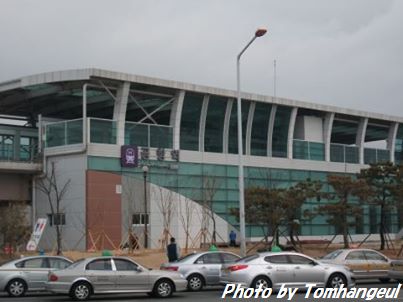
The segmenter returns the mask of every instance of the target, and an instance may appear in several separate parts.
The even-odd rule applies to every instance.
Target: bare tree
[[[123,194],[127,201],[123,213],[122,222],[125,234],[125,238],[121,245],[122,246],[128,247],[130,254],[134,249],[139,248],[138,236],[135,233],[133,229],[133,216],[136,212],[135,207],[135,201],[138,196],[136,196],[136,189],[133,183],[133,179],[128,177],[126,179],[126,183],[122,183]]]
[[[216,236],[217,238],[216,229],[216,222],[215,215],[213,207],[213,203],[214,197],[219,187],[220,183],[219,179],[216,176],[207,174],[207,175],[203,176],[203,187],[202,202],[204,217],[203,215],[202,227],[205,227],[205,231],[208,229],[208,220],[211,219],[213,225],[213,229],[211,237],[211,244],[216,244]],[[204,235],[204,244],[206,240],[206,235]]]
[[[158,207],[162,216],[163,230],[161,242],[161,247],[163,248],[168,244],[170,233],[171,235],[170,228],[172,219],[175,209],[175,205],[173,201],[173,192],[162,187],[158,187],[157,190],[159,197],[157,204]]]
[[[185,241],[185,253],[189,252],[188,251],[189,243],[189,239],[191,239],[190,231],[190,227],[192,223],[194,214],[194,210],[193,201],[188,198],[184,198],[183,203],[179,208],[179,217],[182,224],[182,226],[186,236]]]
[[[63,214],[65,214],[61,212],[61,204],[69,186],[71,180],[69,179],[62,184],[58,184],[56,173],[55,162],[51,162],[51,167],[50,174],[48,173],[42,178],[38,181],[37,185],[37,189],[45,194],[47,198],[49,205],[54,226],[56,227],[56,235],[57,253],[59,256],[62,252],[62,232],[61,227]]]

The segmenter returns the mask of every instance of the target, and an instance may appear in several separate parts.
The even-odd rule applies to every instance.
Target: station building
[[[238,221],[232,210],[238,207],[238,169],[236,91],[96,69],[83,69],[38,74],[0,83],[0,198],[1,202],[26,201],[29,205],[33,223],[39,218],[49,219],[39,248],[52,249],[55,245],[55,224],[61,225],[64,248],[77,250],[115,248],[125,242],[129,231],[133,231],[141,243],[150,247],[163,247],[168,236],[175,236],[181,245],[197,246],[212,235],[214,222],[217,230],[217,241],[227,241],[230,230],[238,228]],[[372,163],[383,161],[402,162],[403,118],[256,94],[242,93],[243,160],[245,167],[245,187],[260,185],[273,188],[286,188],[308,178],[323,182],[323,190],[330,190],[325,181],[328,174],[355,174]],[[330,238],[335,232],[322,215],[308,220],[302,214],[305,209],[313,209],[320,201],[314,199],[306,202],[301,210],[299,235],[306,238]],[[354,236],[377,233],[379,208],[364,205],[362,223],[348,231]],[[65,193],[57,211],[51,211],[47,196],[39,187],[53,172],[59,189],[66,185]],[[401,222],[397,213],[391,212],[386,222],[390,234],[400,231]],[[263,236],[260,225],[247,224],[246,235],[252,241]]]

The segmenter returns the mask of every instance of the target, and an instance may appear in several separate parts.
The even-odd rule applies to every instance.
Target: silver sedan
[[[105,293],[145,293],[160,297],[170,297],[174,291],[179,291],[186,290],[187,281],[181,274],[174,272],[147,269],[127,257],[95,257],[79,260],[66,269],[51,273],[49,276],[46,289],[54,293],[67,294],[72,298],[76,300],[88,300],[92,294]]]
[[[177,271],[184,275],[188,282],[188,289],[191,291],[198,291],[202,289],[204,285],[219,285],[220,271],[223,264],[234,262],[241,258],[237,255],[229,252],[217,251],[202,252],[190,254],[175,262],[162,264],[160,269],[173,271]]]
[[[274,253],[268,252],[248,256],[235,263],[224,265],[221,271],[221,276],[220,280],[222,284],[237,283],[244,287],[280,288],[283,284],[287,286],[304,288],[307,283],[315,283],[317,287],[331,287],[336,288],[342,285],[346,287],[354,286],[355,282],[350,272],[346,267],[339,265],[324,264],[305,255],[297,253],[287,252],[278,252]]]
[[[321,259],[322,262],[345,265],[349,267],[353,271],[354,277],[358,280],[367,279],[371,279],[375,278],[380,280],[382,282],[388,282],[390,279],[388,275],[388,272],[391,267],[391,260],[387,257],[379,252],[371,249],[340,249],[332,252],[328,254]]]
[[[53,256],[34,256],[32,257],[27,257],[12,261],[0,266],[0,291],[6,291],[11,297],[19,297],[24,295],[28,291],[40,291],[45,290],[45,284],[48,278],[48,272],[59,269],[63,269],[69,266],[73,262],[65,257]]]

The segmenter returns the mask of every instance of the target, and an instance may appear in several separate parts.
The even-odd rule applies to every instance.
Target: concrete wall
[[[84,250],[86,246],[85,229],[86,214],[85,201],[86,188],[85,187],[85,173],[87,165],[86,155],[82,154],[73,155],[53,156],[47,159],[47,170],[50,174],[51,162],[55,162],[55,170],[58,184],[61,188],[66,182],[70,180],[70,184],[61,203],[61,212],[64,212],[66,216],[66,225],[62,226],[62,245],[64,250],[74,250],[72,249]],[[36,189],[35,192],[35,220],[38,218],[47,218],[47,214],[51,213],[49,203],[45,194]],[[56,249],[56,234],[55,227],[48,224],[45,229],[43,236],[39,244],[39,249],[52,250]],[[41,181],[39,178],[36,182]]]

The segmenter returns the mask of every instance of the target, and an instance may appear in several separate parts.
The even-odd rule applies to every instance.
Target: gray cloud
[[[403,84],[403,65],[401,55],[403,51],[403,1],[358,0],[354,1],[304,0],[265,1],[261,0],[237,1],[233,0],[215,1],[155,0],[147,1],[113,0],[62,1],[2,0],[0,12],[0,36],[2,40],[0,52],[0,81],[30,74],[63,69],[94,67],[226,88],[235,90],[235,57],[251,37],[256,27],[263,25],[269,27],[269,34],[257,40],[242,58],[242,89],[246,91],[273,95],[273,60],[277,59],[278,89],[279,96],[314,102],[402,116],[403,103],[401,88]]]

